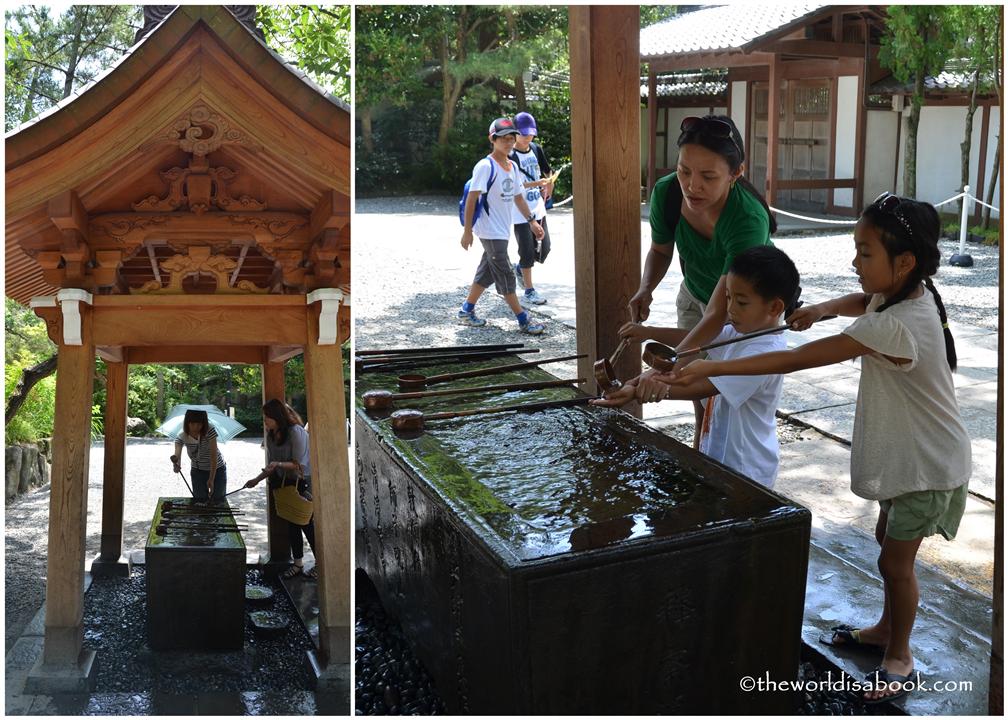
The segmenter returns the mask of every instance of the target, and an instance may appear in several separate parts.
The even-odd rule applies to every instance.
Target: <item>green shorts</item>
[[[878,501],[882,512],[887,513],[886,535],[896,540],[909,541],[940,533],[947,541],[955,538],[960,521],[964,513],[968,491],[966,482],[959,487],[949,490],[938,490],[907,493],[888,500]]]

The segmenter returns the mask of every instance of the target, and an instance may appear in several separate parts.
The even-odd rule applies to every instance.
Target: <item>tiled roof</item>
[[[958,72],[951,70],[946,70],[935,76],[926,76],[924,81],[925,91],[970,91],[972,87],[972,73]],[[913,92],[913,81],[901,82],[891,75],[873,84],[868,91],[874,94],[897,94]],[[991,86],[990,79],[981,79],[981,93],[985,87],[989,90]]]
[[[715,97],[723,95],[727,90],[727,72],[706,72],[702,73],[690,72],[684,72],[671,75],[662,75],[657,77],[656,90],[658,97],[700,97],[704,96]],[[647,78],[643,77],[641,81],[640,94],[642,98],[648,98],[648,87]]]
[[[826,6],[818,3],[786,4],[760,3],[713,6],[679,15],[643,29],[640,34],[640,54],[644,58],[703,51],[727,50],[741,48],[764,35],[785,26]]]

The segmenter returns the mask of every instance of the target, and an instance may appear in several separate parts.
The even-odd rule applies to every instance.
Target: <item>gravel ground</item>
[[[8,651],[43,604],[45,591],[50,486],[46,485],[9,502],[5,509],[5,646]],[[158,496],[187,496],[188,492],[181,478],[173,473],[168,458],[173,453],[173,443],[165,439],[130,438],[127,442],[123,545],[125,550],[143,549]],[[267,552],[266,503],[265,482],[255,489],[236,493],[228,498],[232,508],[244,510],[243,520],[250,527],[243,534],[249,555]],[[228,490],[233,490],[258,473],[263,464],[264,456],[258,439],[236,439],[221,445],[228,471]],[[93,443],[90,455],[86,557],[93,558],[100,549],[104,443]],[[182,472],[189,477],[189,467],[186,459]]]

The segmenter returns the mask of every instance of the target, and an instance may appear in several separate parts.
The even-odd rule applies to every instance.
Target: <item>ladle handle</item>
[[[423,416],[425,421],[449,419],[460,417],[511,411],[533,411],[564,407],[570,407],[588,403],[593,398],[590,396],[582,396],[572,399],[538,402],[503,406],[492,408],[483,408],[451,412],[441,412]]]
[[[586,354],[579,354],[533,361],[503,365],[492,368],[437,375],[426,378],[427,385],[444,381],[495,374],[536,366],[547,363],[565,361],[583,358],[587,356]]]
[[[409,392],[392,394],[391,399],[398,400],[415,399],[429,397],[436,397],[463,394],[475,394],[487,392],[506,392],[520,390],[544,389],[567,386],[572,384],[585,382],[585,378],[573,378],[565,380],[542,381],[506,384],[461,388],[455,388],[443,390]]]
[[[396,354],[401,355],[408,355],[428,353],[446,353],[454,351],[471,351],[476,352],[484,350],[498,350],[524,347],[524,343],[508,343],[503,344],[460,345],[456,346],[435,347],[378,349],[364,350],[355,350],[355,356],[363,357],[367,356],[390,355]]]
[[[680,358],[709,350],[743,341],[749,339],[780,332],[791,328],[789,325],[783,325],[774,328],[770,328],[746,334],[730,339],[706,345],[692,350],[676,353],[676,358]],[[835,319],[838,315],[831,315],[823,317],[818,321]]]
[[[621,355],[632,340],[629,336],[621,340],[614,352],[609,359],[610,366],[615,365]],[[631,322],[633,323],[637,323],[636,314],[631,310],[630,314]]]

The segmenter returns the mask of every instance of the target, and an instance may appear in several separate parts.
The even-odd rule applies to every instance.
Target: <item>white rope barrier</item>
[[[572,201],[573,199],[573,195],[571,195],[571,196],[564,200],[560,202],[556,202],[553,204],[553,208],[559,207],[564,205]]]
[[[803,220],[827,224],[848,225],[854,225],[858,222],[855,220],[832,220],[810,217],[792,213],[775,208],[772,206],[768,206],[772,212]]]
[[[966,192],[962,192],[944,201],[942,201],[933,205],[936,208],[941,206],[958,200],[968,194]]]

